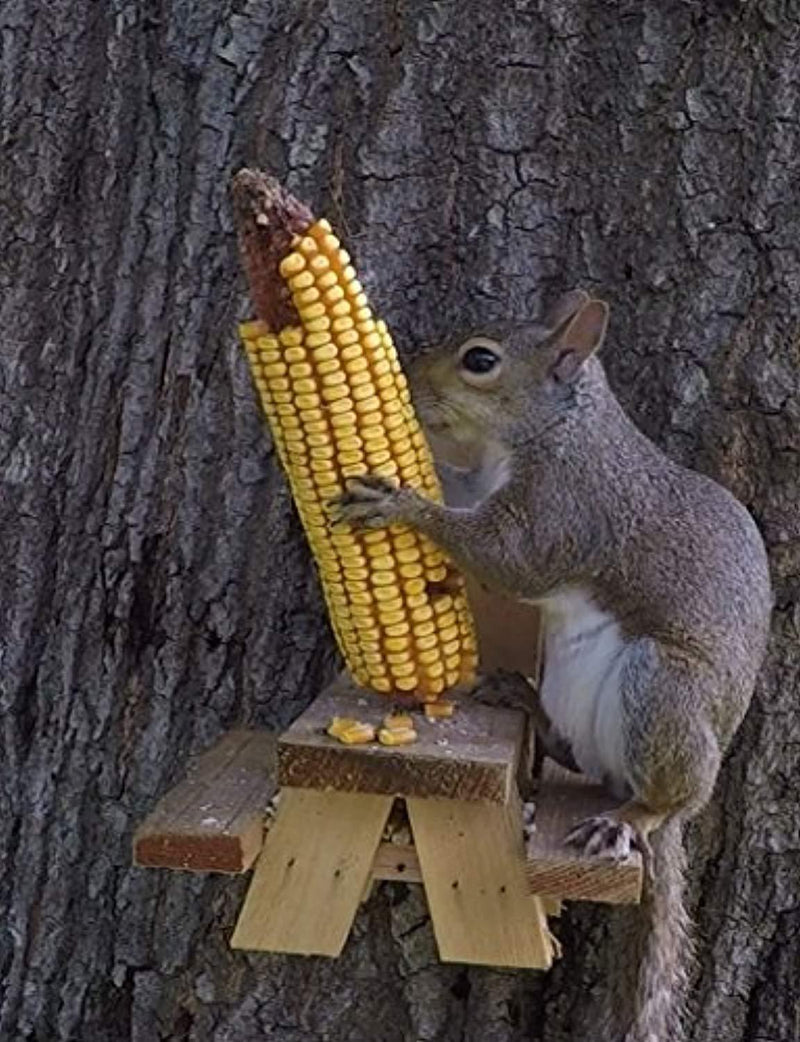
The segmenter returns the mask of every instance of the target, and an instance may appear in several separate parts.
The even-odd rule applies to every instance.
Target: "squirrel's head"
[[[577,391],[591,366],[586,365],[604,340],[609,310],[605,302],[591,299],[584,291],[575,290],[562,297],[542,322],[490,328],[426,353],[410,369],[411,388],[420,419],[434,440],[441,439],[467,449],[490,441],[513,442],[519,437],[543,431],[577,401]]]

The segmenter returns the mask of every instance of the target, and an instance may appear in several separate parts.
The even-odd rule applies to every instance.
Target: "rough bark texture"
[[[229,174],[245,163],[269,167],[345,234],[366,283],[407,349],[469,320],[530,312],[545,295],[579,282],[613,303],[612,331],[604,353],[613,383],[639,424],[671,453],[726,482],[753,510],[770,545],[778,600],[769,663],[712,807],[693,831],[694,895],[702,938],[691,1031],[693,1042],[783,1042],[800,1037],[800,817],[797,812],[800,593],[800,257],[800,10],[796,1],[548,0],[507,2],[156,0],[11,0],[0,7],[0,202],[2,542],[0,552],[2,762],[0,766],[0,1039],[46,1042],[313,1042],[513,1042],[591,1038],[590,1003],[621,956],[604,943],[610,910],[572,909],[557,927],[567,954],[549,976],[438,965],[421,894],[387,884],[364,910],[341,961],[245,956],[226,947],[245,882],[131,869],[132,829],[195,752],[233,724],[286,725],[332,670],[332,647],[305,547],[257,409],[233,326],[248,310],[238,271],[228,192]]]

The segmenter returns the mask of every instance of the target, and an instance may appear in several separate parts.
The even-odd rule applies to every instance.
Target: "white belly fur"
[[[613,616],[597,608],[584,590],[563,590],[540,602],[545,628],[545,659],[541,695],[541,702],[556,732],[569,742],[576,763],[586,775],[624,792],[625,782],[621,711],[620,679],[626,656],[626,646],[619,626]]]

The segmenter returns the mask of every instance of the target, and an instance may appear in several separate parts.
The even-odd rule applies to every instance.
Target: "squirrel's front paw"
[[[624,861],[630,858],[632,851],[642,851],[642,842],[638,832],[629,822],[621,821],[610,815],[597,815],[579,823],[565,838],[565,844],[579,849],[585,854],[617,861]]]
[[[358,527],[381,527],[403,520],[403,509],[409,494],[414,495],[410,490],[400,488],[390,479],[377,475],[366,475],[348,480],[345,493],[330,503],[333,518],[335,522],[346,522]]]

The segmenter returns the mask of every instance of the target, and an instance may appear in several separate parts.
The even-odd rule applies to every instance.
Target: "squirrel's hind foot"
[[[633,825],[609,815],[599,815],[584,820],[571,830],[564,840],[565,844],[579,849],[585,854],[617,861],[626,861],[634,851],[643,852],[642,838]]]

